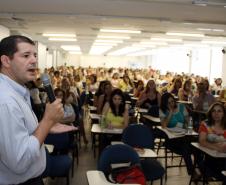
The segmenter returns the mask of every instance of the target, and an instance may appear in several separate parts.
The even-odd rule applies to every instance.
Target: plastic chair
[[[72,154],[72,171],[71,173],[73,178],[74,169],[74,165],[75,157],[77,158],[77,165],[78,163],[78,158],[79,158],[77,141],[75,139],[74,141],[73,132],[64,132],[66,133],[54,134],[49,134],[46,139],[45,142],[45,144],[50,144],[54,145],[53,155],[57,155],[68,154],[71,150]]]
[[[50,155],[46,149],[46,168],[42,175],[43,178],[48,177],[54,178],[57,177],[65,177],[66,179],[66,184],[69,185],[69,179],[70,179],[69,175],[70,169],[72,165],[72,159],[67,155]]]
[[[148,127],[144,125],[138,124],[132,124],[125,128],[122,135],[122,142],[129,145],[133,147],[144,148],[154,149],[154,138],[152,133]],[[162,178],[165,172],[164,168],[162,166],[156,159],[152,158],[147,158],[143,160],[141,160],[141,165],[145,175],[146,179],[152,183],[155,180],[160,179],[160,184],[162,184]]]
[[[107,178],[111,171],[111,164],[123,163],[127,163],[130,162],[132,166],[132,164],[140,164],[140,160],[138,155],[134,150],[133,148],[127,145],[123,144],[117,144],[113,145],[110,145],[105,148],[101,154],[98,162],[98,166],[97,169],[105,174],[105,175]]]

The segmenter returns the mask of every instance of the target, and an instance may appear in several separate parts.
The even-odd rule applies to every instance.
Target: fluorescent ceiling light
[[[208,5],[204,3],[199,3],[201,4],[195,4],[193,5],[200,6],[204,6],[204,7]]]
[[[77,41],[77,39],[73,38],[50,38],[47,40],[54,41]]]
[[[189,33],[173,32],[167,32],[166,35],[182,36],[195,37],[203,37],[206,35],[203,34]]]
[[[49,33],[43,33],[42,36],[51,37],[76,37],[76,35],[74,34],[63,34]]]
[[[80,51],[80,47],[77,45],[62,45],[61,48],[67,51]]]
[[[151,41],[160,41],[173,42],[182,42],[183,40],[182,39],[168,38],[160,38],[155,37],[151,38]]]
[[[192,43],[194,44],[190,43],[191,44],[188,43],[183,45],[186,47],[191,47],[198,48],[209,47],[209,45],[205,44],[198,44]]]
[[[193,0],[192,3],[193,4],[199,6],[207,6],[208,0]]]
[[[97,42],[100,43],[123,43],[123,41],[121,40],[95,40],[96,44]]]
[[[104,38],[117,39],[129,39],[132,37],[126,36],[106,36],[98,35],[97,38]]]
[[[89,52],[90,55],[101,55],[106,52],[112,48],[112,46],[92,46]]]
[[[140,43],[140,44],[145,45],[164,45],[164,46],[169,44],[166,42],[164,42],[160,41],[162,42],[150,41],[143,41],[141,42]]]
[[[226,45],[226,41],[204,41],[206,40],[202,41],[202,43],[207,44],[211,44],[222,45]]]
[[[98,43],[94,42],[93,45],[94,47],[94,45],[97,46],[117,46],[117,43],[100,43],[96,42]]]
[[[74,54],[81,55],[83,53],[79,51],[69,51],[70,54]]]
[[[139,30],[124,30],[110,29],[100,29],[100,32],[106,32],[121,33],[130,33],[139,34],[142,32]]]
[[[217,29],[203,28],[197,28],[197,30],[204,31],[209,31],[220,32],[224,32],[224,30],[222,29]]]
[[[137,43],[139,44],[134,44],[131,46],[136,47],[150,48],[155,48],[157,46],[153,45],[147,44],[149,45],[145,44],[141,44]]]
[[[118,56],[121,55],[126,55],[126,54],[142,50],[146,49],[142,47],[126,47],[121,49],[120,49],[112,52],[107,55],[111,55]]]
[[[212,29],[208,28],[197,28],[197,30],[202,31],[212,31]]]
[[[224,32],[224,30],[222,29],[212,29],[212,31],[217,32]]]

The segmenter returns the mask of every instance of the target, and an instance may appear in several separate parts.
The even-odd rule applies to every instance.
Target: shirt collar
[[[1,73],[0,75],[0,79],[4,80],[9,86],[10,86],[19,94],[30,104],[28,105],[32,104],[30,102],[30,95],[29,91],[26,87],[21,85],[10,78],[8,76]]]

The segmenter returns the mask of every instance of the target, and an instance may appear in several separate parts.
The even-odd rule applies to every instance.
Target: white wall
[[[165,74],[166,71],[168,71],[180,73],[182,72],[189,73],[189,56],[187,56],[188,52],[188,50],[183,48],[161,48],[163,49],[158,49],[154,50],[152,57],[152,61],[151,63],[149,62],[151,64],[152,68],[157,69],[161,71],[161,73]]]
[[[222,68],[222,77],[221,75],[223,82],[223,86],[225,86],[226,88],[226,54],[223,54],[222,59],[223,57]],[[226,48],[224,48],[225,49],[226,51]]]
[[[61,66],[65,64],[66,62],[66,55],[63,53],[59,51],[57,51],[57,66]]]
[[[0,40],[1,40],[6,37],[10,35],[10,33],[9,29],[1,25],[0,26]]]
[[[226,55],[221,54],[221,48],[200,48],[196,49],[178,48],[164,48],[157,50],[155,53],[154,51],[152,56],[144,57],[131,57],[99,56],[78,55],[70,54],[63,54],[59,51],[54,50],[51,54],[47,54],[47,62],[46,66],[49,67],[54,66],[54,67],[66,64],[67,66],[82,67],[104,67],[108,68],[111,67],[140,68],[146,68],[151,66],[155,69],[159,69],[163,74],[167,71],[171,71],[181,73],[181,72],[198,74],[203,76],[207,76],[212,84],[214,78],[222,77],[224,85],[226,86]]]
[[[51,68],[53,65],[53,52],[48,51],[47,54],[47,59],[46,57],[47,62],[46,60],[46,66],[47,68]]]
[[[95,56],[81,55],[83,56],[75,55],[71,55],[71,54],[67,56],[67,62],[66,62],[68,66],[72,66],[79,67],[79,66],[86,67],[90,67],[88,66],[95,67],[104,67],[108,68],[113,67],[119,68],[117,67],[138,68],[146,68],[147,66],[147,62],[146,57],[127,57],[103,56]]]
[[[47,47],[41,43],[39,41],[38,43],[38,47],[37,45],[38,49],[38,67],[42,70],[47,67],[47,53],[46,49]]]

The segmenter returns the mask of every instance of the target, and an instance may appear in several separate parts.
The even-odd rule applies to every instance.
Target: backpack
[[[114,169],[113,168],[110,174],[111,177],[110,180],[111,181],[114,183],[127,184],[135,184],[146,185],[146,180],[144,174],[141,169],[139,165],[133,165],[128,167],[123,167]]]

